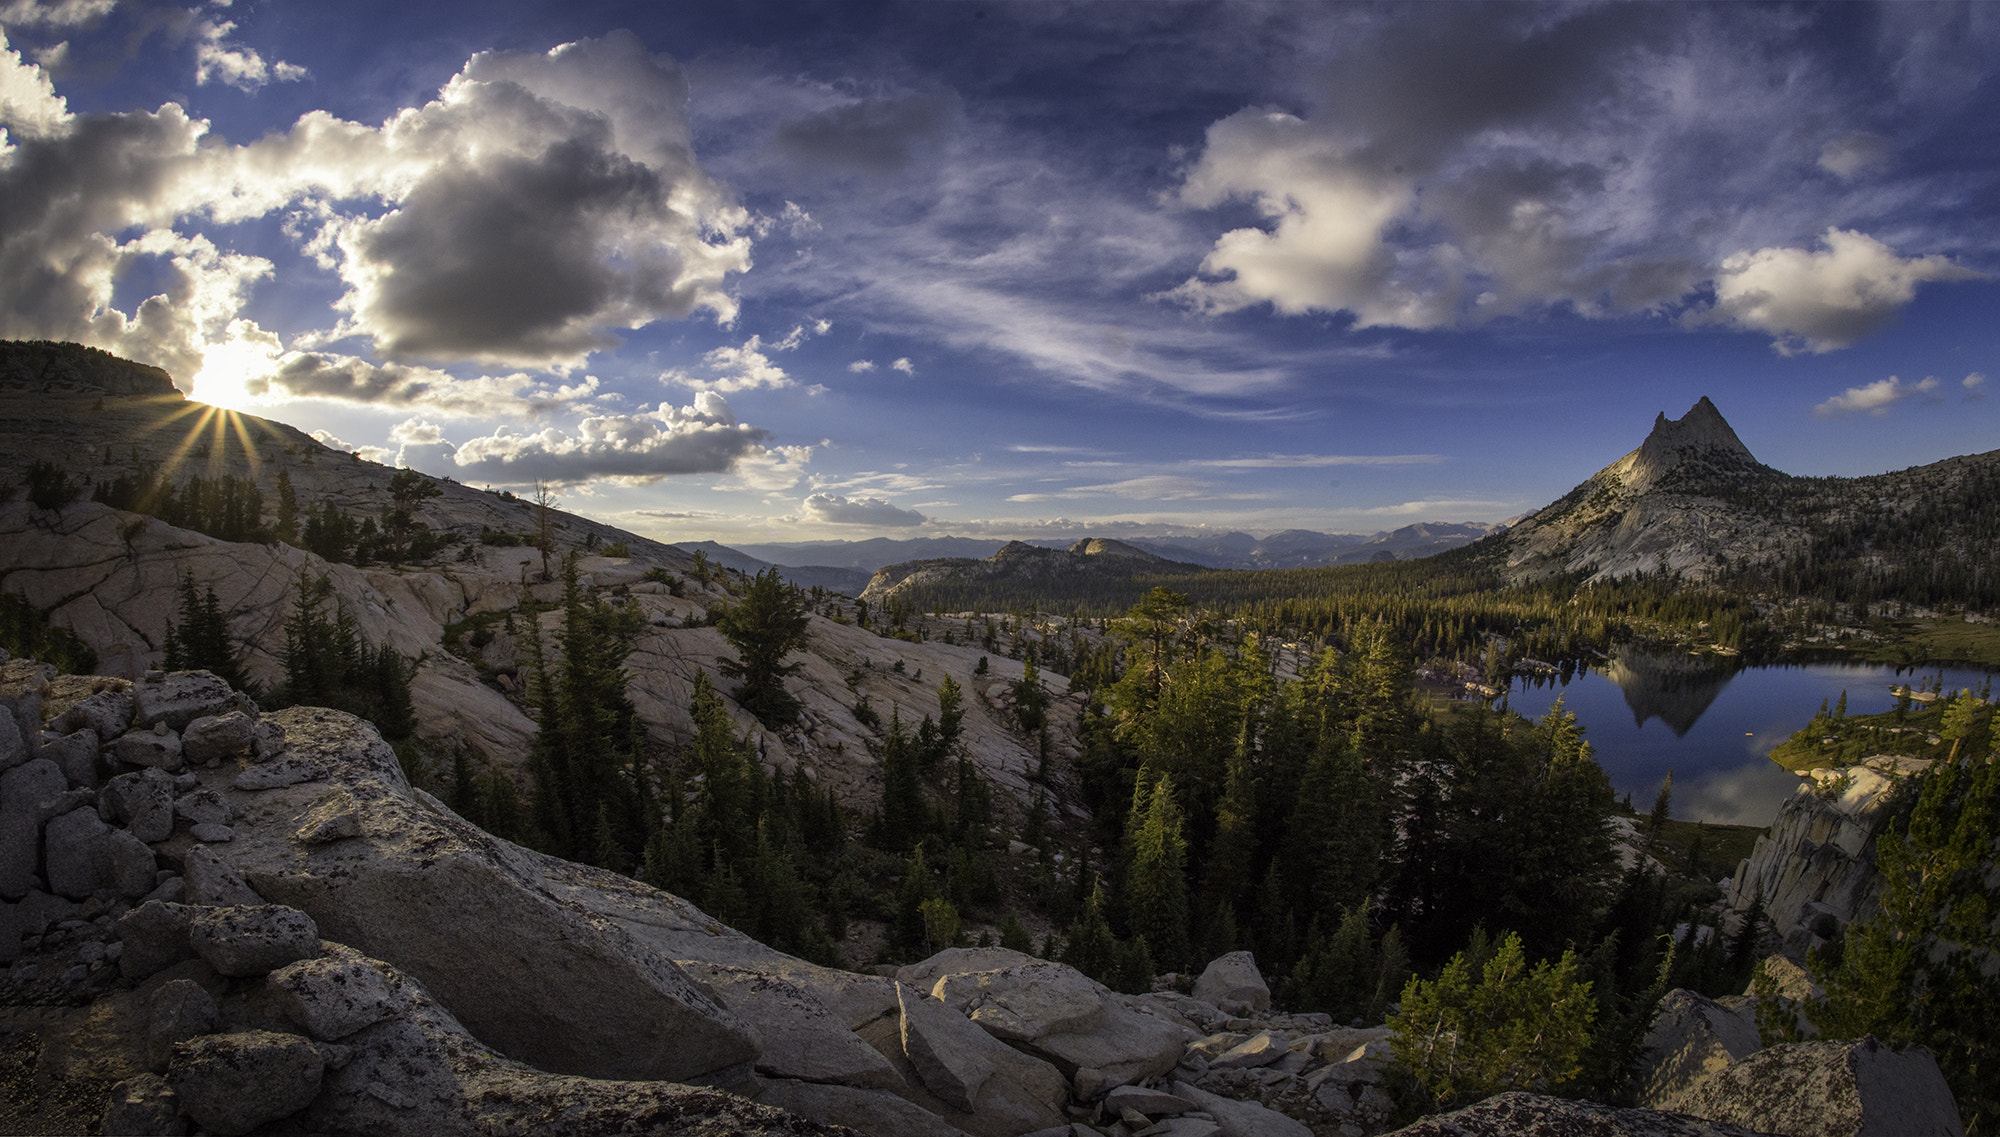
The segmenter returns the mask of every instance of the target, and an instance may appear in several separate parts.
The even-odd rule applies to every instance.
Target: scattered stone
[[[63,772],[71,787],[92,787],[98,784],[98,758],[100,747],[100,737],[96,731],[88,728],[65,734],[44,733],[42,737],[41,756],[56,763]]]
[[[1025,1042],[1050,1034],[1088,1032],[1100,1028],[1106,1020],[1105,1000],[1108,990],[1068,965],[1046,961],[1035,960],[998,969],[942,974],[931,992],[935,998],[963,1013],[984,1030],[1006,1041]]]
[[[101,1124],[101,1132],[109,1137],[183,1137],[188,1131],[187,1121],[180,1116],[179,1099],[165,1078],[155,1073],[145,1073],[118,1083],[112,1089]]]
[[[147,1031],[147,1053],[150,1065],[157,1072],[165,1072],[172,1057],[174,1044],[214,1032],[221,1024],[220,1011],[210,993],[192,980],[183,978],[171,980],[161,985],[152,995]]]
[[[223,861],[213,850],[197,845],[188,851],[184,860],[184,880],[188,901],[193,904],[207,906],[228,906],[261,905],[266,900],[247,884],[236,869]]]
[[[156,767],[171,771],[181,769],[185,763],[180,736],[170,730],[163,733],[149,730],[129,732],[111,741],[105,748],[105,752],[117,762],[132,766]]]
[[[1185,1083],[1176,1083],[1173,1092],[1213,1118],[1225,1137],[1313,1137],[1311,1129],[1302,1123],[1256,1102],[1236,1100],[1211,1093]]]
[[[981,1052],[991,1039],[953,1009],[902,984],[897,985],[902,1014],[901,1035],[903,1049],[928,1091],[962,1111],[972,1112],[977,1093],[996,1068]]]
[[[256,742],[256,722],[244,711],[236,710],[224,714],[205,716],[191,721],[182,733],[183,750],[188,762],[204,763],[214,760],[226,760],[249,756]]]
[[[174,1046],[168,1078],[186,1113],[203,1129],[220,1137],[236,1137],[267,1123],[286,1118],[306,1107],[318,1093],[326,1065],[312,1042],[300,1036],[252,1030],[229,1034],[203,1036]]]
[[[140,683],[135,686],[134,727],[144,729],[163,722],[170,731],[181,732],[199,718],[223,715],[249,702],[211,672],[198,670],[168,673],[158,679]]]
[[[1546,1097],[1522,1092],[1508,1092],[1454,1112],[1427,1117],[1394,1132],[1390,1137],[1767,1137],[1749,1129],[1669,1112],[1616,1108],[1589,1102]]]
[[[249,905],[195,909],[190,924],[190,941],[196,953],[221,975],[242,977],[263,975],[294,961],[317,957],[321,952],[318,928],[310,916],[300,910],[281,905]]]
[[[392,1015],[397,1009],[396,998],[381,967],[348,948],[335,945],[326,956],[296,961],[271,972],[267,980],[286,1014],[315,1040],[335,1042]]]
[[[44,831],[44,858],[50,891],[76,899],[87,898],[100,889],[109,889],[127,898],[141,898],[153,889],[156,864],[151,849],[127,831],[108,827],[92,808],[76,808],[49,822]]]
[[[1249,951],[1239,951],[1226,954],[1209,963],[1196,983],[1192,996],[1227,1012],[1240,1014],[1267,1011],[1270,1006],[1270,992]]]
[[[1264,1067],[1276,1062],[1288,1052],[1288,1041],[1267,1031],[1252,1036],[1211,1060],[1211,1069],[1236,1069]]]
[[[1119,1111],[1132,1109],[1149,1118],[1175,1116],[1192,1111],[1197,1107],[1188,1099],[1160,1090],[1128,1085],[1114,1088],[1104,1098],[1107,1107]]]
[[[33,815],[42,803],[64,793],[70,786],[61,766],[46,758],[38,757],[8,770],[0,776],[0,810]]]
[[[837,1084],[901,1092],[908,1088],[903,1077],[885,1056],[860,1038],[813,993],[784,978],[751,969],[686,961],[681,965],[694,978],[702,982],[727,1009],[755,1027],[763,1046],[754,1063],[758,1075]]]
[[[198,841],[213,844],[225,843],[233,840],[234,832],[230,826],[209,822],[202,822],[191,827],[190,834]]]
[[[44,691],[42,712],[47,725],[61,735],[87,729],[94,731],[99,738],[110,739],[122,734],[131,726],[134,710],[132,684],[126,680],[94,675],[66,675],[53,678]]]
[[[190,927],[194,910],[186,905],[149,900],[126,913],[117,921],[115,933],[124,947],[119,959],[120,972],[128,981],[141,981],[181,961],[196,958],[190,937]]]
[[[162,769],[151,768],[113,777],[99,793],[100,809],[143,842],[150,843],[165,840],[172,834],[174,822],[173,776]]]

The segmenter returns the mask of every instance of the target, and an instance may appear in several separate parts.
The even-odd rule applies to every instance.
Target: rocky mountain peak
[[[1637,491],[1650,488],[1693,457],[1709,467],[1755,467],[1758,462],[1710,400],[1704,395],[1682,418],[1670,421],[1662,411],[1657,418],[1651,432],[1639,449],[1630,456],[1630,465],[1626,473],[1627,484]]]

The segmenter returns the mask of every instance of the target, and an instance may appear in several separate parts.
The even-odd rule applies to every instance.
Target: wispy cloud
[[[1265,469],[1296,468],[1314,468],[1344,466],[1397,466],[1434,464],[1446,461],[1445,456],[1433,454],[1406,454],[1402,455],[1271,455],[1226,459],[1192,460],[1189,465],[1201,467]]]
[[[1814,417],[1827,418],[1863,412],[1878,416],[1886,415],[1891,406],[1907,399],[1935,394],[1942,384],[1934,377],[1928,377],[1916,382],[1906,384],[1894,375],[1863,386],[1853,387],[1815,406],[1813,410]],[[1967,389],[1976,389],[1976,383]]]

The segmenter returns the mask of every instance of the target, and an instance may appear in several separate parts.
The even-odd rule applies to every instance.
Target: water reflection
[[[1685,737],[1739,671],[1741,666],[1733,659],[1687,653],[1655,653],[1628,647],[1620,649],[1602,673],[1622,690],[1626,704],[1632,711],[1634,727],[1643,727],[1647,719],[1657,719],[1666,724],[1678,738]]]
[[[1935,678],[1947,691],[1983,683],[1984,671],[1960,668],[1898,669],[1890,666],[1842,662],[1742,667],[1733,659],[1706,660],[1686,654],[1625,648],[1599,668],[1513,681],[1503,704],[1529,718],[1539,718],[1559,696],[1577,717],[1619,794],[1630,794],[1640,810],[1650,806],[1669,768],[1674,771],[1675,818],[1767,825],[1783,798],[1797,787],[1797,779],[1767,759],[1771,749],[1808,721],[1824,702],[1831,705],[1847,692],[1850,714],[1874,714],[1894,708],[1893,686]]]

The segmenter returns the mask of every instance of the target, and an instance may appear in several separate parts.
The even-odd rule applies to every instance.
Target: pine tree
[[[799,590],[783,581],[775,567],[759,573],[745,591],[740,603],[721,613],[715,623],[738,653],[737,658],[720,660],[719,667],[723,675],[743,681],[732,693],[737,702],[769,727],[795,720],[802,705],[785,688],[783,679],[797,672],[804,664],[784,664],[785,657],[804,646],[810,619]]]
[[[1395,1030],[1393,1052],[1435,1106],[1445,1109],[1511,1088],[1558,1093],[1581,1074],[1597,1011],[1589,982],[1580,976],[1577,956],[1567,951],[1553,964],[1545,960],[1529,968],[1520,937],[1509,932],[1482,967],[1473,948],[1454,956],[1433,982],[1412,977],[1402,994],[1400,1011],[1388,1021]]]
[[[1185,880],[1186,847],[1183,818],[1170,775],[1162,775],[1143,799],[1135,793],[1134,813],[1144,810],[1143,818],[1136,816],[1126,892],[1131,929],[1156,949],[1156,958],[1173,968],[1180,968],[1189,959],[1188,904]]]
[[[1647,825],[1648,832],[1655,835],[1660,833],[1669,819],[1671,810],[1673,776],[1671,768],[1669,768],[1648,818]]]

